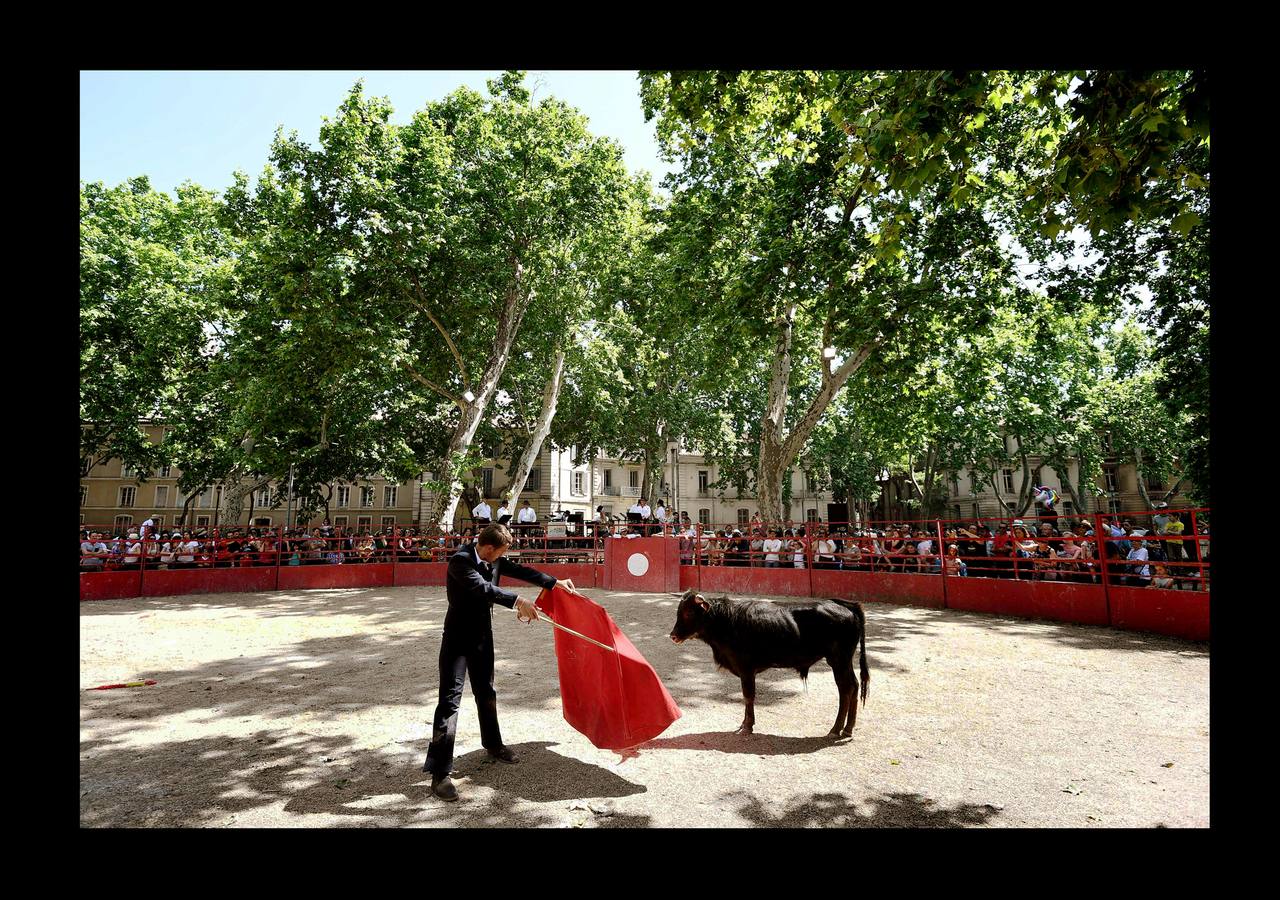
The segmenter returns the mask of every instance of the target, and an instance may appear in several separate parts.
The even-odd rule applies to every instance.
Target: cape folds
[[[651,665],[640,654],[600,605],[557,584],[552,590],[542,590],[536,605],[560,624],[616,649],[614,654],[556,629],[555,638],[564,719],[600,749],[620,750],[632,747],[658,736],[682,714]]]

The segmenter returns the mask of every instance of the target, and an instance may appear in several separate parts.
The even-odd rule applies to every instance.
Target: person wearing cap
[[[535,604],[497,586],[503,575],[550,589],[557,585],[557,578],[504,558],[513,541],[510,531],[503,525],[493,524],[481,530],[474,545],[463,546],[449,558],[446,586],[448,609],[444,621],[439,658],[439,700],[434,713],[432,737],[422,771],[432,773],[432,793],[444,801],[455,801],[459,797],[450,777],[453,760],[459,708],[468,671],[478,713],[482,745],[491,757],[506,763],[519,763],[519,756],[504,744],[499,727],[494,679],[493,606],[497,604],[515,610],[520,621],[530,623],[538,617]],[[559,583],[574,591],[573,581],[565,579]]]

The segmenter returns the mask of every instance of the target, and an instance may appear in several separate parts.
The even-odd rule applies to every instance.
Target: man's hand
[[[526,623],[532,623],[538,616],[536,605],[531,601],[523,599],[517,599],[515,605],[515,609],[519,620]]]
[[[566,588],[571,591],[576,592],[576,588],[572,580],[567,578],[565,579],[559,579],[558,583],[562,585]]]

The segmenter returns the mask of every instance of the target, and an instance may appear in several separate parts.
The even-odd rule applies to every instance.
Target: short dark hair
[[[492,524],[485,527],[479,532],[476,541],[479,546],[509,547],[513,542],[513,536],[506,526],[499,524]]]

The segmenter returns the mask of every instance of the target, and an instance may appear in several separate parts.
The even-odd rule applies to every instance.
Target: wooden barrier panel
[[[447,562],[430,563],[416,562],[398,563],[394,566],[394,586],[441,586],[446,583],[447,569]]]
[[[276,581],[276,567],[227,567],[213,568],[146,570],[142,594],[149,597],[231,592],[260,592],[274,589]]]
[[[139,596],[141,591],[141,571],[103,571],[88,573],[83,571],[80,575],[80,597],[81,601],[90,600],[118,599]],[[153,574],[148,571],[148,578]]]
[[[1200,641],[1210,640],[1210,624],[1209,593],[1201,591],[1185,591],[1110,585],[1111,624],[1115,627],[1133,630],[1148,631]]]
[[[367,563],[363,564],[281,566],[279,572],[279,590],[295,589],[383,587],[391,586],[393,582],[392,563]]]
[[[605,580],[602,586],[610,590],[647,592],[675,592],[679,590],[679,540],[663,537],[643,537],[634,539],[612,538],[605,540]]]
[[[942,608],[944,604],[942,577],[937,575],[817,569],[812,571],[813,596],[856,600],[860,602],[886,602],[935,608]],[[803,570],[796,570],[797,576],[808,576]]]
[[[947,604],[949,608],[994,614],[1046,619],[1096,625],[1108,625],[1106,595],[1101,584],[1072,583],[971,577],[947,577]]]
[[[782,568],[715,566],[703,566],[697,574],[700,579],[700,591],[705,594],[720,594],[758,596],[809,596],[810,589],[809,572],[803,569]]]
[[[571,579],[577,588],[589,588],[595,586],[596,565],[589,563],[570,563],[566,564],[554,563],[544,564],[529,562],[530,567],[558,579]],[[499,585],[505,589],[513,589],[526,583],[513,579],[503,578]]]

